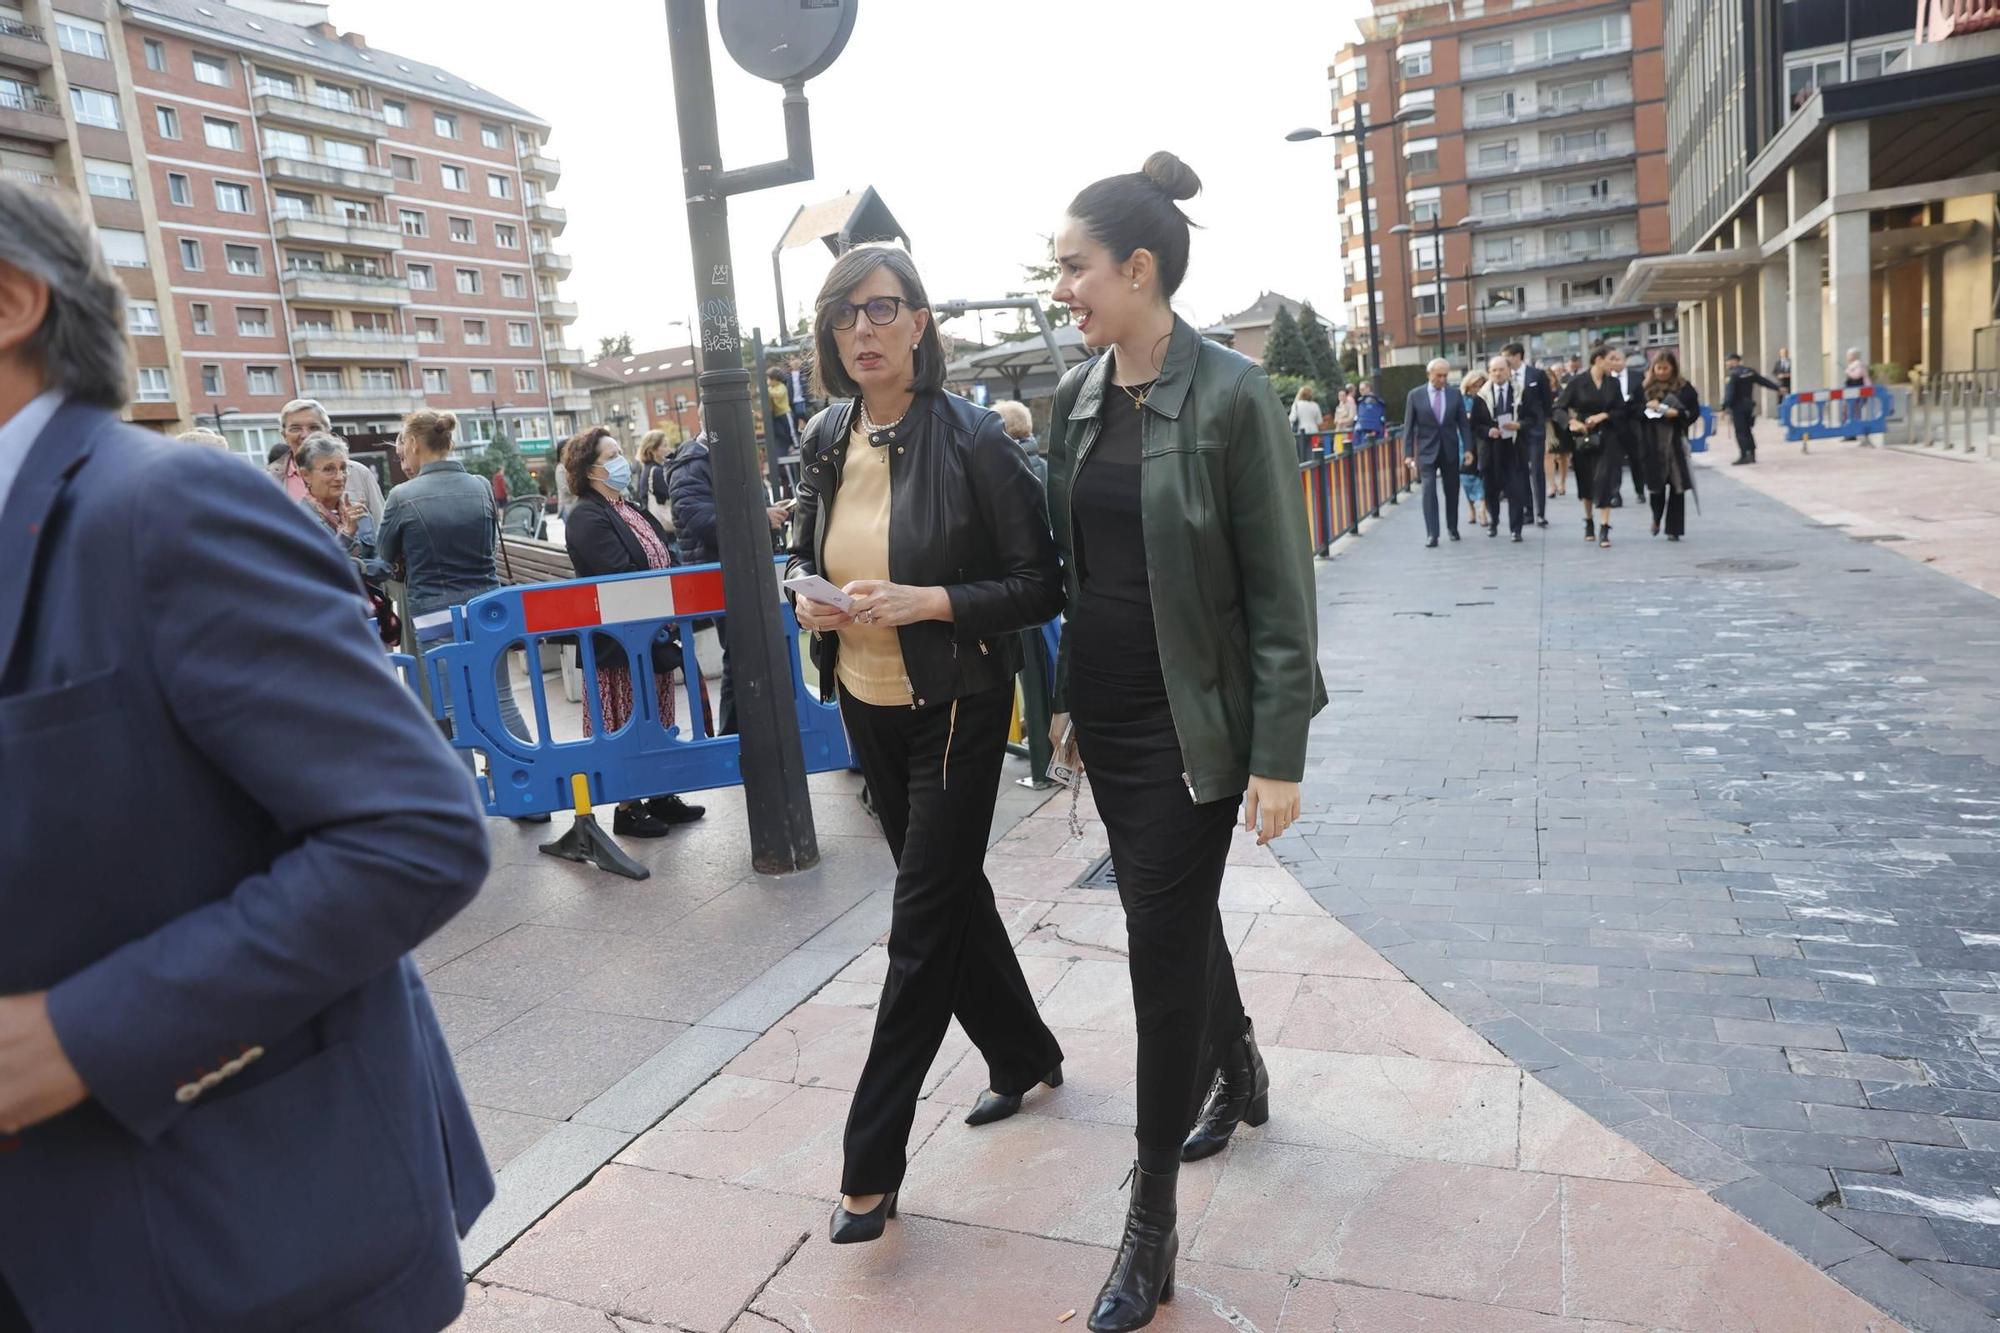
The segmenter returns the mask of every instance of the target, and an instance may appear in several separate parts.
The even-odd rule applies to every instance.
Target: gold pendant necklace
[[[1132,402],[1136,409],[1143,409],[1149,396],[1150,392],[1156,381],[1150,381],[1143,385],[1134,387],[1121,384],[1117,386]]]

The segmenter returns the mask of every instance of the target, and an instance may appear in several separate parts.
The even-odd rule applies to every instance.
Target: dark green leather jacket
[[[1163,370],[1146,400],[1142,430],[1141,507],[1159,653],[1192,799],[1203,804],[1243,793],[1251,775],[1298,782],[1303,776],[1309,720],[1327,701],[1318,666],[1314,569],[1293,433],[1262,368],[1177,319]],[[1080,605],[1071,524],[1071,494],[1078,469],[1099,436],[1105,400],[1119,392],[1109,381],[1112,357],[1105,355],[1066,373],[1056,393],[1048,439],[1048,498],[1071,608]],[[1055,709],[1067,710],[1068,634],[1058,659]]]

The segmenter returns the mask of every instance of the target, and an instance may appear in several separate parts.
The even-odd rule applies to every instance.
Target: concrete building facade
[[[293,396],[321,399],[343,433],[393,432],[404,413],[425,406],[459,412],[468,442],[487,440],[498,425],[535,454],[588,413],[588,394],[569,378],[584,356],[563,341],[578,312],[560,293],[572,261],[556,248],[567,218],[549,197],[561,170],[544,146],[551,127],[523,109],[440,68],[377,49],[326,21],[326,6],[267,0],[0,0],[0,175],[63,202],[96,225],[106,256],[126,288],[136,376],[131,417],[165,430],[216,422],[243,453],[259,459],[278,436],[277,410]]]

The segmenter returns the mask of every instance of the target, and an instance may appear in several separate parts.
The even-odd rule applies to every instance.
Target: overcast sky
[[[1286,130],[1330,123],[1326,72],[1366,0],[979,0],[863,0],[846,53],[809,87],[817,180],[731,201],[739,306],[746,326],[777,323],[768,254],[798,206],[872,184],[906,228],[932,298],[998,296],[1023,286],[1022,264],[1036,261],[1068,200],[1091,179],[1137,168],[1151,150],[1170,148],[1201,174],[1205,191],[1185,207],[1200,227],[1178,308],[1206,323],[1249,304],[1264,289],[1338,308],[1332,143],[1287,144]],[[564,292],[582,308],[572,338],[593,355],[599,335],[630,331],[640,350],[683,341],[692,283],[662,0],[488,0],[477,8],[396,0],[333,0],[332,21],[383,48],[433,61],[526,107],[554,126],[550,146],[565,171],[553,197],[570,215],[560,246],[576,259]],[[782,157],[781,90],[742,73],[712,39],[726,167]],[[822,246],[787,254],[784,287],[791,308],[810,302],[830,262]]]

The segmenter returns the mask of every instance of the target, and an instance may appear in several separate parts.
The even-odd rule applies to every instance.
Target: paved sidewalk
[[[1222,901],[1247,1003],[1258,1021],[1273,1074],[1272,1119],[1217,1158],[1185,1169],[1179,1294],[1153,1328],[1243,1333],[1610,1333],[1614,1330],[1888,1333],[1898,1327],[1786,1249],[1528,1076],[1327,914],[1267,852],[1244,839],[1233,854]],[[1119,1235],[1133,1120],[1133,1024],[1116,893],[1072,886],[1105,846],[1094,819],[1072,840],[1061,798],[1030,815],[996,845],[988,865],[1030,982],[1067,1052],[1065,1087],[1033,1094],[1020,1117],[975,1131],[959,1122],[985,1082],[983,1064],[954,1026],[919,1107],[900,1219],[879,1243],[835,1248],[826,1241],[848,1096],[867,1044],[885,954],[870,947],[476,1274],[461,1333],[604,1333],[664,1328],[710,1333],[998,1333],[1082,1327]]]
[[[1872,468],[1875,492],[1905,497],[1885,476],[1973,475],[1975,468],[1931,459],[1812,454],[1795,472],[1776,445],[1757,468],[1706,468],[1686,542],[1650,539],[1642,510],[1618,511],[1611,551],[1584,544],[1576,501],[1551,506],[1552,527],[1521,547],[1479,535],[1427,552],[1413,505],[1405,505],[1321,572],[1322,648],[1334,702],[1314,726],[1304,820],[1278,850],[1320,902],[1541,1080],[1913,1328],[1992,1332],[2000,1295],[2000,915],[2000,601],[1867,539],[1878,527],[1827,528],[1750,489],[1748,481],[1793,494],[1841,468]]]

